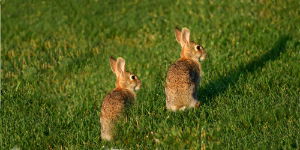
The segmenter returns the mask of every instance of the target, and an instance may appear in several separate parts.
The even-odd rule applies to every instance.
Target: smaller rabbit
[[[136,75],[133,74],[125,71],[125,60],[121,57],[117,58],[117,60],[112,57],[110,57],[110,65],[112,70],[115,74],[117,78],[115,85],[116,87],[113,91],[106,95],[106,96],[103,101],[101,109],[100,119],[101,129],[101,138],[104,140],[108,141],[112,140],[115,134],[114,128],[115,124],[119,119],[122,115],[125,109],[127,109],[133,102],[136,96],[135,91],[139,90],[141,86],[141,82]]]
[[[181,45],[181,50],[180,59],[179,59],[169,67],[167,74],[165,87],[166,99],[166,108],[172,111],[183,110],[186,108],[200,107],[200,103],[197,98],[197,89],[200,81],[201,69],[201,65],[198,60],[203,61],[206,57],[206,53],[201,45],[199,45],[194,42],[190,41],[190,30],[184,27],[181,31],[176,27],[175,32],[177,42]]]

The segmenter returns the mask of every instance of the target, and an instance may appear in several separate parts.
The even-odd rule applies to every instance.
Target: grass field
[[[135,0],[131,1],[71,0],[32,1],[18,0],[1,0],[1,119],[0,140],[2,149],[20,148],[25,149],[90,149],[113,148],[138,149],[197,149],[201,148],[216,149],[300,149],[300,0],[280,0],[276,1],[262,0],[252,1],[226,0],[221,1],[213,0],[185,1],[174,0],[152,1]],[[175,26],[191,28],[191,39],[202,44],[210,57],[202,64],[204,73],[199,92],[200,99],[205,104],[199,109],[175,113],[166,111],[165,106],[164,84],[167,69],[170,64],[180,57],[180,46],[175,39],[174,30]],[[114,88],[115,77],[110,69],[108,59],[111,55],[116,57],[121,56],[125,58],[128,70],[137,74],[143,83],[142,89],[137,93],[136,103],[118,126],[118,136],[114,142],[104,142],[100,140],[99,115],[101,103],[104,96]]]

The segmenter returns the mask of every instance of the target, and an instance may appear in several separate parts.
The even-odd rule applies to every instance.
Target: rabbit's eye
[[[132,75],[130,77],[131,80],[135,80],[136,78],[136,76]]]
[[[199,51],[199,50],[203,49],[200,45],[196,45],[195,48],[195,49]]]

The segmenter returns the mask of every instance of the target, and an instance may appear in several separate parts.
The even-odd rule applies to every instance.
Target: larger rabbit
[[[117,58],[117,60],[112,57],[110,57],[110,63],[112,71],[114,72],[117,78],[115,85],[117,87],[105,97],[102,104],[100,117],[101,131],[101,138],[104,140],[109,141],[113,139],[116,133],[114,127],[115,127],[115,123],[119,120],[125,109],[131,104],[132,104],[136,96],[135,91],[139,90],[141,85],[141,82],[136,75],[133,74],[125,71],[125,60],[121,57]]]
[[[165,87],[166,99],[166,108],[172,111],[183,110],[187,108],[199,107],[200,103],[197,96],[197,91],[201,77],[200,78],[201,70],[201,65],[199,61],[203,61],[206,57],[206,53],[201,45],[197,44],[190,40],[190,30],[184,27],[181,31],[176,27],[175,32],[177,42],[181,45],[181,51],[180,58],[174,63],[169,67],[167,74]]]

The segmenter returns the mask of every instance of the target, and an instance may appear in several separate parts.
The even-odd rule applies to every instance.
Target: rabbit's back
[[[134,95],[128,91],[127,90],[117,89],[110,93],[104,98],[103,103],[101,109],[101,118],[108,118],[112,120],[114,120],[120,115],[121,115],[125,108],[126,107],[128,107],[125,105],[129,105],[133,101],[134,97]]]
[[[178,87],[177,86],[183,87],[181,86],[196,84],[199,82],[200,74],[200,67],[199,63],[194,62],[193,60],[188,60],[179,60],[170,66],[167,75],[167,85]]]
[[[179,60],[170,66],[169,70],[168,70],[165,89],[166,95],[166,101],[167,109],[174,111],[178,110],[179,109],[184,109],[187,107],[195,107],[197,104],[197,88],[199,84],[200,76],[200,65],[193,61],[194,60],[190,60],[184,59],[186,60]]]

